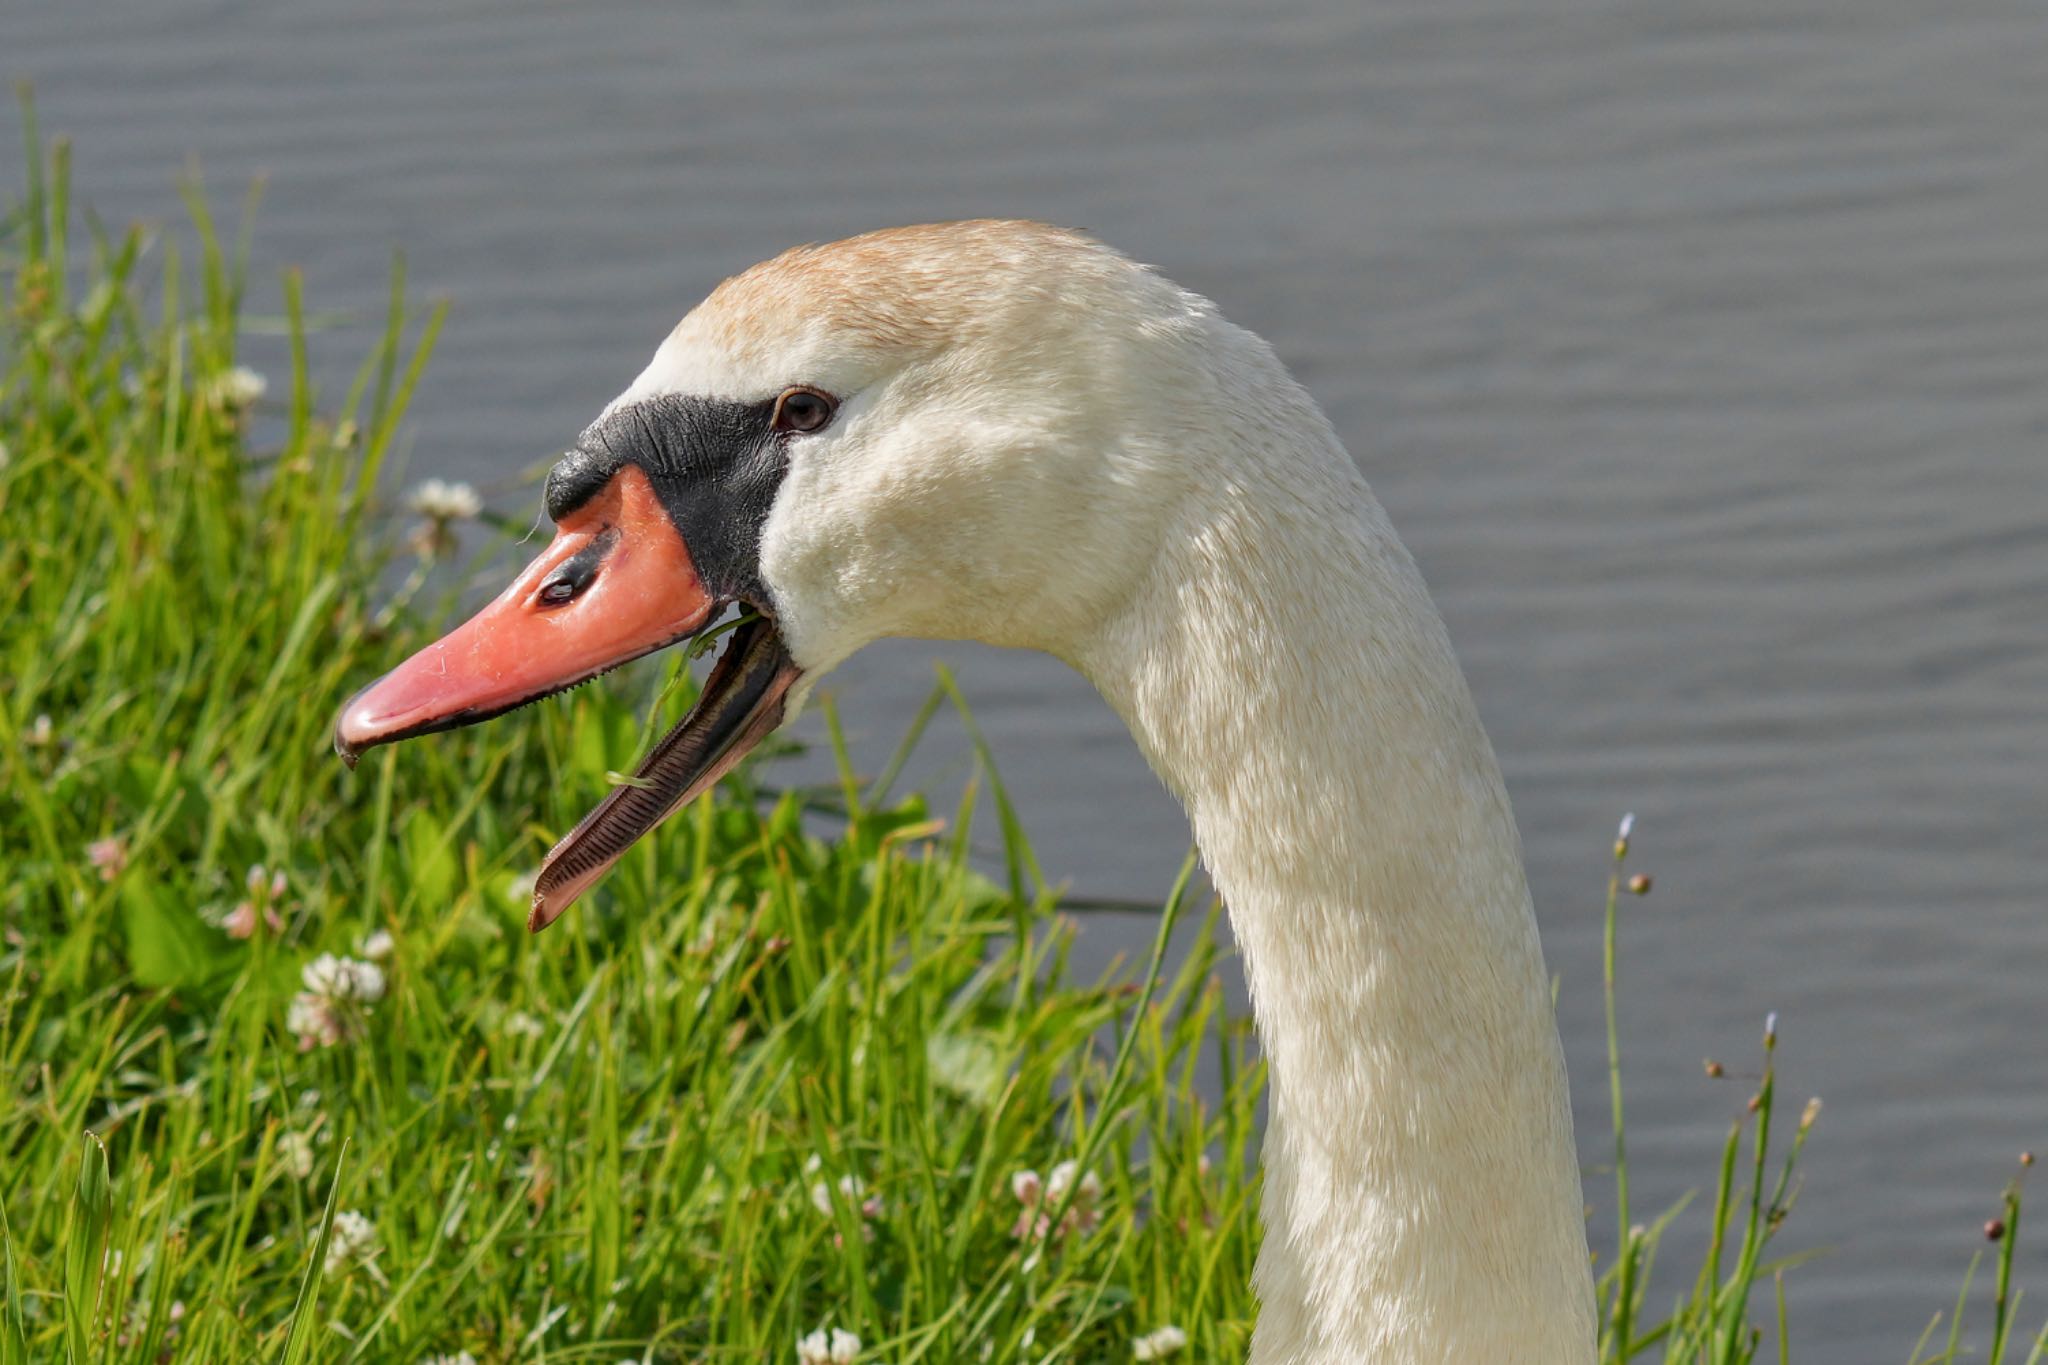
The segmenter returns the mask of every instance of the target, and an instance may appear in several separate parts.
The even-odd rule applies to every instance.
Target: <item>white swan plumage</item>
[[[787,252],[725,282],[685,318],[558,472],[551,500],[625,485],[606,528],[654,491],[668,509],[729,497],[754,534],[730,590],[711,581],[706,533],[681,512],[682,574],[704,577],[703,590],[612,654],[645,652],[730,598],[756,599],[781,639],[773,701],[746,701],[747,742],[791,713],[820,676],[863,645],[890,635],[969,640],[1050,651],[1091,679],[1184,807],[1233,923],[1271,1076],[1254,1365],[1591,1362],[1596,1336],[1582,1201],[1562,1056],[1516,831],[1494,755],[1420,574],[1325,417],[1261,339],[1227,322],[1212,303],[1083,235],[1030,222],[980,221],[897,229]],[[337,736],[343,752],[502,710],[529,681],[462,698],[405,689],[397,672],[345,711]],[[729,493],[692,445],[753,421],[761,431],[730,446],[778,462],[768,495]],[[594,531],[531,568],[490,612],[534,611],[534,585],[591,555]],[[724,770],[708,757],[621,833],[629,840]],[[563,885],[570,899],[610,863],[593,853]],[[549,681],[614,660],[596,645]]]

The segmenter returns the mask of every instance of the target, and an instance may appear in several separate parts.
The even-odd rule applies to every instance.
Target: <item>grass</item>
[[[944,812],[845,769],[829,791],[775,790],[751,767],[628,856],[600,894],[538,940],[523,932],[520,879],[692,690],[681,659],[637,683],[616,677],[459,738],[378,751],[351,777],[327,750],[337,701],[432,633],[449,608],[407,558],[446,540],[397,541],[381,484],[441,315],[412,308],[396,275],[385,329],[345,394],[315,393],[297,278],[284,277],[292,373],[261,401],[235,375],[249,238],[224,245],[196,192],[189,238],[77,225],[62,143],[45,148],[25,107],[29,181],[0,238],[0,603],[0,848],[0,1363],[191,1361],[791,1361],[801,1334],[844,1328],[874,1361],[1124,1361],[1135,1338],[1171,1322],[1188,1333],[1187,1360],[1243,1359],[1252,1324],[1261,1074],[1248,1022],[1225,1011],[1212,906],[1181,965],[1166,971],[1162,945],[1188,897],[1176,887],[1149,962],[1084,981],[1068,965],[1072,940],[986,761],[1009,871],[992,882],[969,862],[974,783]],[[1631,1222],[1617,1041],[1611,1034],[1616,1196],[1600,1276],[1604,1361],[1787,1359],[1780,1232],[1811,1111],[1783,1128],[1769,1064],[1712,1180],[1709,1239],[1691,1276],[1658,1267],[1672,1215]],[[381,988],[329,1009],[333,1045],[300,1046],[293,1003],[316,954],[364,958],[382,932]],[[2010,1260],[2021,1213],[2017,1181],[2006,1199],[1986,1360],[2019,1360]],[[1034,1210],[1065,1232],[1035,1236],[1012,1179],[1067,1160],[1099,1175]],[[1961,1359],[1965,1296],[1911,1353],[1915,1363]],[[1608,899],[1610,1010],[1614,939],[1628,885],[1619,846]],[[943,680],[924,716],[958,698]]]

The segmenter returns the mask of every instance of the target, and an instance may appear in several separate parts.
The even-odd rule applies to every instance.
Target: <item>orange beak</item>
[[[465,623],[350,699],[336,725],[335,748],[351,767],[364,749],[380,744],[480,721],[567,688],[700,631],[719,609],[699,577],[684,543],[642,469],[628,464],[591,500],[562,522],[552,543],[498,597]]]

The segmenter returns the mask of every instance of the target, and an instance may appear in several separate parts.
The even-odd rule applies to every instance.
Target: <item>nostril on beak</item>
[[[617,542],[618,534],[614,528],[601,534],[557,567],[542,580],[535,593],[535,604],[544,607],[553,607],[567,604],[583,593],[596,578],[603,559]]]
[[[587,584],[589,575],[578,577],[566,575],[558,570],[541,585],[538,594],[538,599],[542,605],[560,605],[571,600],[580,593]]]

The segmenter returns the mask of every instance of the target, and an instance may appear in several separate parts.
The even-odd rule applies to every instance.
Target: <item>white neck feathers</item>
[[[1445,633],[1415,567],[1323,417],[1272,361],[1256,356],[1241,391],[1218,396],[1215,464],[1189,483],[1145,581],[1076,653],[1075,661],[1126,720],[1150,762],[1186,806],[1207,865],[1230,911],[1270,1069],[1270,1122],[1264,1143],[1266,1236],[1256,1275],[1262,1305],[1253,1365],[1469,1361],[1590,1362],[1595,1336],[1583,1212],[1561,1053],[1514,825],[1498,769]]]

